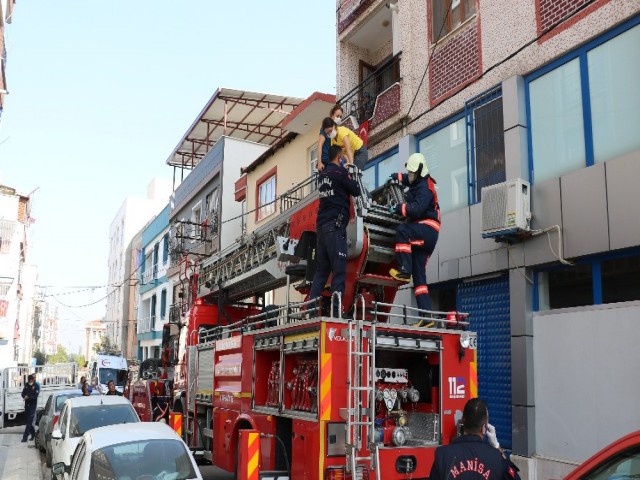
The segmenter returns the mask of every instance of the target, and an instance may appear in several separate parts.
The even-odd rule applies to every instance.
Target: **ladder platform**
[[[396,287],[404,284],[407,282],[400,282],[396,280],[392,277],[388,276],[373,274],[366,274],[356,278],[357,282],[365,284],[382,286],[385,287]]]

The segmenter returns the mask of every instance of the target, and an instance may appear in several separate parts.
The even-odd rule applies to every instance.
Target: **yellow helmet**
[[[414,173],[418,172],[420,170],[420,177],[426,177],[428,173],[428,169],[424,155],[420,153],[415,153],[410,155],[405,166],[406,166],[407,171]]]

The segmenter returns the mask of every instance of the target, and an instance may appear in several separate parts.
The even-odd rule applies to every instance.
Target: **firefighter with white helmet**
[[[396,242],[395,249],[398,268],[391,268],[390,275],[395,279],[402,282],[410,282],[413,277],[415,295],[418,308],[424,310],[431,310],[426,275],[426,265],[436,245],[440,228],[440,210],[434,181],[431,177],[423,154],[415,153],[408,157],[406,165],[407,173],[392,174],[388,181],[397,180],[401,185],[408,188],[405,197],[407,202],[397,205],[392,205],[388,208],[393,213],[401,215],[406,218],[406,223],[399,225],[396,231]]]

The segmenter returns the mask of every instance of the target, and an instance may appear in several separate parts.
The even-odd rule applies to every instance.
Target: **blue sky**
[[[102,2],[72,0],[63,2],[43,1],[17,2],[12,24],[6,27],[8,93],[0,126],[0,182],[24,193],[39,189],[33,196],[34,227],[27,261],[38,265],[41,285],[54,285],[51,292],[68,306],[88,304],[105,295],[105,289],[77,293],[62,287],[107,284],[108,227],[126,195],[145,196],[148,182],[154,176],[172,177],[172,170],[164,161],[218,86],[306,98],[313,91],[335,93],[335,3],[282,0],[278,2],[201,0],[185,1],[149,0]],[[67,308],[54,301],[60,308],[62,344],[75,351],[82,340],[84,321],[104,316],[104,301],[87,308]]]

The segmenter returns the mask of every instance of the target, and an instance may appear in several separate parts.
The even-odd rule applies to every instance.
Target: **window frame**
[[[429,0],[429,6],[430,10],[429,12],[431,36],[430,40],[432,45],[439,43],[443,39],[463,27],[466,23],[477,15],[478,7],[475,0],[473,0],[475,8],[473,14],[472,14],[465,18],[465,0],[445,0],[445,5],[444,6],[447,10],[444,29],[440,38],[435,38],[440,32],[441,25],[434,25],[435,16],[434,15],[434,2],[438,2],[442,3],[443,0]],[[453,3],[457,1],[460,8],[460,23],[454,27],[452,27],[452,10],[455,8],[452,4],[449,8],[449,2]]]
[[[596,38],[569,52],[557,59],[543,66],[524,77],[525,89],[525,98],[527,129],[528,166],[530,183],[535,184],[532,136],[530,83],[560,67],[574,60],[579,59],[580,80],[582,104],[583,130],[585,153],[585,167],[593,166],[595,162],[590,87],[587,54],[592,50],[633,28],[640,25],[640,15],[635,17],[615,27]]]
[[[379,164],[385,160],[386,160],[394,155],[399,154],[399,147],[393,147],[367,162],[364,169],[363,168],[363,173],[371,168],[374,168],[374,190],[381,187],[380,180],[384,181],[386,179],[379,179]]]
[[[160,301],[160,319],[163,320],[166,318],[167,295],[167,289],[165,288],[161,290]]]
[[[256,181],[255,200],[255,221],[258,222],[262,221],[277,213],[277,207],[276,203],[277,197],[277,166],[268,171]],[[273,178],[273,203],[266,202],[264,206],[261,203],[261,196],[260,189],[272,180]],[[273,209],[267,213],[263,213],[263,208],[270,204],[273,205]],[[266,199],[266,192],[265,194],[265,201]]]

